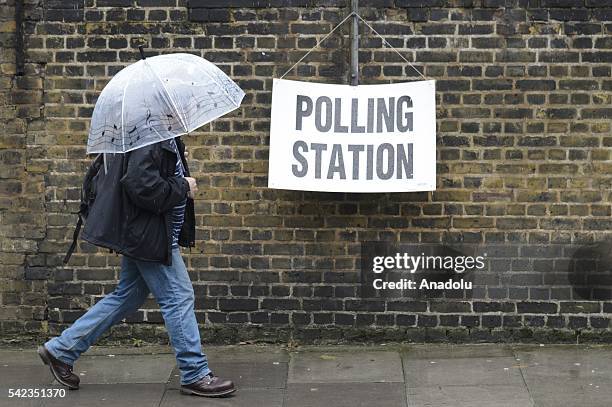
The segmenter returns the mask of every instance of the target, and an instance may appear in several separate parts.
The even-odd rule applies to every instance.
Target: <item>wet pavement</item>
[[[530,345],[395,345],[360,346],[314,346],[290,348],[278,346],[239,345],[205,347],[211,367],[217,375],[233,379],[239,389],[233,397],[213,399],[182,395],[173,354],[169,348],[160,346],[129,347],[94,347],[76,363],[75,372],[81,376],[81,388],[76,391],[56,392],[55,397],[9,397],[10,390],[33,389],[60,389],[32,348],[11,347],[0,351],[0,406],[169,406],[339,407],[347,406],[436,407],[607,407],[612,406],[612,346]]]

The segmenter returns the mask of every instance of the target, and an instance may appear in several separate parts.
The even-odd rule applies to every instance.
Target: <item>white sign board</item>
[[[399,192],[436,190],[436,131],[435,80],[390,84],[353,86],[315,83],[274,79],[273,85],[268,182],[270,188],[297,190],[343,192]]]

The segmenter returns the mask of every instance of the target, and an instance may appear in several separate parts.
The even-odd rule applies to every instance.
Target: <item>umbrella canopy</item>
[[[224,73],[212,63],[198,56],[182,53],[155,56],[141,60],[121,70],[105,87],[98,98],[92,117],[87,146],[87,153],[124,153],[154,143],[188,133],[209,122],[239,107],[245,93]]]

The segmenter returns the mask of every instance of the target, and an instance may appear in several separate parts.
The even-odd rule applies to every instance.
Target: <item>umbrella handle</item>
[[[137,49],[139,49],[142,60],[145,60],[146,58],[145,54],[144,53],[143,46],[141,45],[137,47],[139,48]]]

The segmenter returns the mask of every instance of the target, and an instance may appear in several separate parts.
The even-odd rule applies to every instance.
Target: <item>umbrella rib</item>
[[[230,96],[225,90],[223,86],[211,75],[201,66],[197,64],[192,64],[194,65],[199,69],[215,83],[223,93],[233,106],[234,105],[237,108],[241,105],[234,103],[234,101]],[[218,68],[215,66],[216,69],[220,69]],[[207,61],[205,61],[209,63],[211,62]]]
[[[121,108],[121,124],[122,146],[122,152],[125,152],[125,135],[124,116],[124,112],[125,96],[127,88],[128,87],[135,72],[135,69],[133,69],[129,78],[129,80],[127,80],[123,90]]]
[[[184,128],[186,133],[189,133],[189,129],[184,121],[184,119],[179,112],[177,107],[170,93],[162,80],[157,74],[153,68],[148,64],[146,60],[143,60],[144,63],[150,70],[156,78],[161,84],[164,90],[170,101],[171,106],[175,112],[178,118],[180,123],[183,127]]]

